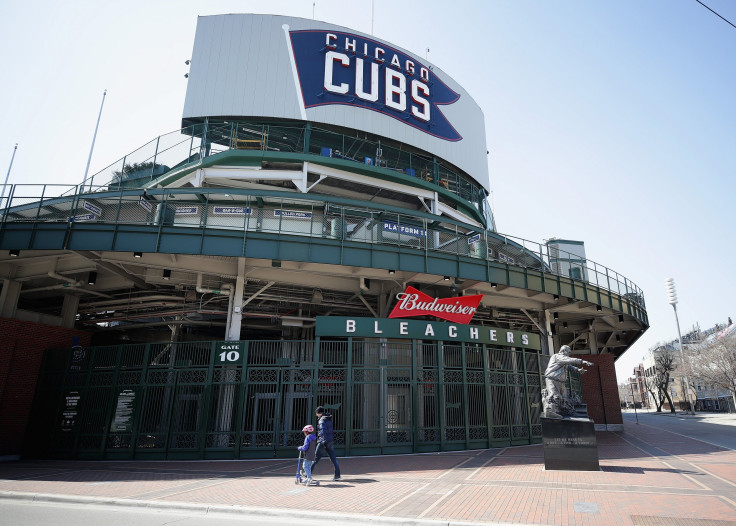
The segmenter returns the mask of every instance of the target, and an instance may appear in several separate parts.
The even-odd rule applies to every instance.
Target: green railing
[[[382,168],[427,182],[452,193],[476,207],[487,217],[492,217],[487,207],[485,190],[472,178],[453,169],[431,155],[413,152],[391,142],[377,141],[336,132],[306,124],[286,126],[252,122],[221,121],[197,124],[158,137],[87,178],[82,184],[82,188],[139,188],[171,170],[199,162],[209,156],[229,150],[301,153],[352,161],[360,164]]]
[[[627,278],[607,267],[589,259],[535,242],[486,230],[479,230],[472,226],[443,217],[374,204],[370,208],[361,203],[313,195],[303,199],[300,195],[232,188],[223,193],[223,189],[203,188],[188,188],[133,190],[86,187],[84,193],[78,193],[79,187],[56,185],[11,185],[9,195],[1,203],[2,224],[24,222],[49,222],[76,223],[134,224],[196,228],[210,228],[242,231],[246,238],[251,233],[258,232],[404,247],[429,252],[439,252],[496,262],[565,277],[579,283],[588,283],[617,294],[643,309],[645,305],[642,290]]]
[[[341,455],[364,455],[474,449],[541,442],[541,397],[542,373],[549,358],[537,351],[509,349],[476,343],[403,341],[382,342],[353,338],[346,340],[194,342],[136,344],[52,350],[46,351],[39,377],[34,416],[29,426],[26,455],[63,458],[114,459],[173,459],[293,457],[303,439],[302,426],[314,418],[314,408],[322,404],[334,416],[335,445]]]

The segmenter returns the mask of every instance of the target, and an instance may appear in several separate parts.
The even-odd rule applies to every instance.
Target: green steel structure
[[[480,107],[456,82],[411,54],[383,44],[370,67],[386,96],[363,85],[354,94],[344,91],[360,77],[345,72],[359,62],[354,50],[374,48],[376,41],[308,20],[258,15],[200,17],[181,129],[159,136],[76,185],[10,185],[0,198],[0,319],[86,332],[92,344],[46,352],[25,443],[27,454],[69,458],[247,458],[294,455],[302,426],[312,421],[314,408],[322,404],[335,414],[338,453],[349,455],[435,451],[535,443],[540,440],[541,375],[551,354],[562,345],[607,364],[589,384],[574,377],[571,389],[594,395],[588,406],[601,429],[614,429],[620,420],[606,400],[613,362],[649,327],[643,292],[630,279],[578,252],[566,253],[558,242],[539,243],[497,232],[488,197],[485,128]],[[463,296],[482,297],[461,330],[402,332],[404,325],[388,318],[407,287],[446,305]],[[339,319],[374,323],[374,333],[348,334],[335,329]],[[253,24],[274,37],[262,48],[258,31],[239,33],[235,22]],[[314,37],[317,51],[289,47],[297,39]],[[443,323],[426,314],[405,323]],[[237,69],[249,82],[228,82]],[[309,81],[324,92],[300,91]],[[274,75],[258,76],[267,66]]]
[[[485,448],[540,442],[540,386],[548,358],[535,350],[522,351],[461,342],[451,344],[413,340],[385,342],[348,340],[203,342],[110,346],[47,351],[41,374],[31,436],[38,438],[26,445],[33,454],[57,458],[114,459],[214,459],[294,456],[294,447],[301,444],[305,415],[313,413],[316,400],[334,415],[338,455],[366,455]],[[571,388],[579,391],[579,378],[571,378]]]

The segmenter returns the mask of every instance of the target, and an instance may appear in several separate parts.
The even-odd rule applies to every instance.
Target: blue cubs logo
[[[305,108],[334,104],[362,107],[394,118],[433,136],[450,141],[460,141],[462,137],[442,113],[438,106],[455,103],[461,97],[440,80],[430,69],[405,53],[373,40],[347,33],[319,30],[289,31],[290,39]]]

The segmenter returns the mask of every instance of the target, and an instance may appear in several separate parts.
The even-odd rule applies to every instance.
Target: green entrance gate
[[[541,442],[541,374],[549,358],[536,351],[474,343],[356,338],[312,341],[268,341],[160,343],[69,349],[48,351],[44,359],[27,439],[26,455],[37,457],[108,459],[183,459],[254,458],[295,456],[295,447],[303,442],[302,427],[308,423],[316,424],[314,410],[320,404],[333,414],[336,450],[341,456],[473,449]]]

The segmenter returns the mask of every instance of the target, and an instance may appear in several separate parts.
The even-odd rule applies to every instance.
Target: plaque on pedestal
[[[593,421],[588,419],[577,419],[573,418],[557,419],[542,417],[542,432],[545,469],[550,470],[595,471],[600,470],[595,430]]]

